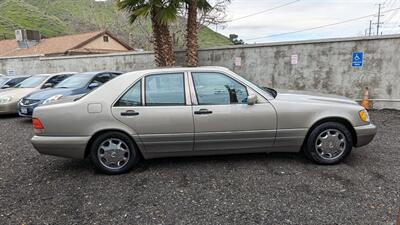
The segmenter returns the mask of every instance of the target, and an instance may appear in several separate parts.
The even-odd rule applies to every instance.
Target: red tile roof
[[[129,50],[134,50],[123,42],[119,40],[107,31],[97,31],[99,32],[94,32],[72,35],[63,36],[45,39],[43,39],[36,45],[30,48],[24,49],[18,49],[16,40],[6,40],[0,41],[0,57],[15,56],[43,55],[67,54],[70,51],[81,48],[83,46],[102,35],[106,34],[110,36],[124,46]]]
[[[15,51],[16,47],[17,49],[17,44],[16,40],[4,40],[0,41],[0,56],[5,55],[10,52]]]

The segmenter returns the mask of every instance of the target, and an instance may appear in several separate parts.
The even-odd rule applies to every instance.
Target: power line
[[[399,12],[400,11],[396,11],[396,12],[391,13],[391,15],[387,17],[387,18],[384,22],[384,24],[390,24],[390,23],[396,16]],[[397,6],[398,5],[397,2],[399,1],[395,0],[391,6],[387,8],[393,8],[393,6]]]
[[[327,27],[334,26],[338,25],[355,21],[371,17],[372,16],[376,16],[376,13],[372,14],[360,17],[346,20],[334,23],[328,24],[323,25],[315,27],[302,29],[300,30],[289,32],[276,34],[260,37],[252,38],[244,40],[247,41],[261,39],[272,37],[281,36],[285,35],[298,33],[307,31],[314,30]],[[393,11],[398,10],[400,9],[400,6],[399,8],[395,8],[390,10],[387,10],[380,13],[385,13]]]
[[[393,26],[389,32],[393,32],[394,29],[398,28],[396,24],[398,24],[400,21],[400,17],[399,17],[394,24],[396,25],[394,26]]]
[[[289,5],[293,4],[300,1],[301,0],[297,0],[287,3],[271,8],[258,12],[251,14],[241,17],[232,19],[227,21],[227,22],[231,22],[243,19],[254,16],[261,14],[277,9],[282,8]]]

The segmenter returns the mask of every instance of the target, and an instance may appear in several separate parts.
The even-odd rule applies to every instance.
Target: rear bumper
[[[364,146],[368,144],[372,141],[375,136],[377,132],[377,128],[375,125],[371,124],[368,125],[355,127],[355,129],[357,137],[357,143],[355,147],[359,147]]]
[[[51,155],[68,158],[83,159],[85,155],[85,150],[88,143],[91,137],[60,137],[38,136],[34,136],[31,140],[32,144],[37,151],[42,154]]]

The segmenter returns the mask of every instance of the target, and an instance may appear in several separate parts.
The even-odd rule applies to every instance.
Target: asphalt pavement
[[[116,176],[108,176],[95,172],[89,160],[74,160],[41,155],[35,151],[29,141],[33,134],[29,119],[14,117],[0,117],[0,224],[364,224],[395,224],[400,207],[400,112],[392,110],[371,111],[372,120],[379,128],[377,136],[370,145],[353,150],[352,154],[341,164],[333,166],[321,166],[313,164],[300,154],[287,153],[237,155],[225,156],[178,158],[156,159],[142,162],[138,168],[127,174]]]

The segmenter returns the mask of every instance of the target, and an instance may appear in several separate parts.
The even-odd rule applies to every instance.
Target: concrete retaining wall
[[[364,87],[369,87],[371,98],[382,99],[400,99],[400,59],[398,55],[400,48],[400,36],[382,36],[378,38],[358,38],[330,39],[310,41],[276,43],[270,44],[235,46],[222,48],[204,49],[199,51],[200,65],[213,65],[227,67],[260,85],[283,89],[314,90],[321,92],[342,95],[355,99],[362,98]],[[8,58],[0,58],[0,73],[6,74],[8,70],[13,70],[18,74],[45,73],[65,71],[83,71],[106,70],[129,71],[155,67],[152,53],[147,51],[142,53],[125,53],[102,55],[79,56],[48,58],[39,56]],[[362,51],[365,55],[364,66],[360,68],[353,68],[351,64],[352,52]],[[377,102],[374,106],[378,108],[395,108],[400,109],[400,103],[386,102]],[[178,65],[184,65],[184,52],[177,51],[177,57]],[[292,55],[298,55],[298,64],[292,65],[291,60]],[[235,62],[240,62],[241,66],[234,66]]]

